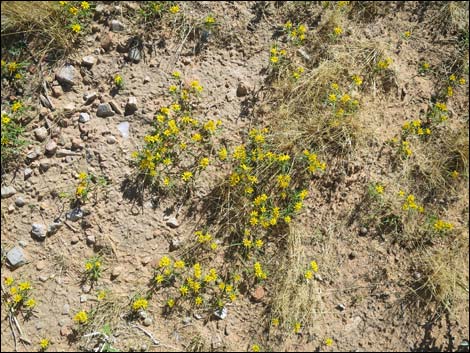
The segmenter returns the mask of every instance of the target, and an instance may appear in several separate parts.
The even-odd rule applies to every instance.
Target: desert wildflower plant
[[[84,33],[88,33],[90,30],[87,26],[91,19],[92,13],[92,6],[90,2],[84,1],[58,1],[60,10],[66,21],[66,26],[73,34],[80,35]]]
[[[90,281],[93,282],[97,282],[101,276],[103,269],[102,262],[102,258],[98,256],[87,259],[84,266],[85,271],[84,273],[85,279]]]
[[[1,118],[1,162],[2,172],[7,169],[10,164],[20,156],[20,152],[26,141],[22,137],[24,129],[20,121],[22,112],[20,108],[18,108],[18,102],[17,102],[14,110],[14,105],[10,107],[10,112],[3,112]]]
[[[32,314],[37,304],[36,300],[32,297],[32,284],[28,281],[16,281],[13,277],[9,276],[4,278],[4,284],[6,288],[3,292],[2,299],[8,309],[10,315],[16,315],[20,313],[28,317]]]

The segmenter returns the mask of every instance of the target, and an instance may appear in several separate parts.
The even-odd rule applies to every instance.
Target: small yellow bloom
[[[459,83],[461,85],[465,85],[466,81],[464,78],[460,78]]]
[[[177,5],[173,5],[175,6],[170,7],[169,11],[173,14],[175,14],[179,12],[180,10],[179,6]]]
[[[378,184],[376,185],[375,186],[375,191],[379,194],[383,194],[384,188],[382,185]]]
[[[316,261],[314,260],[310,262],[310,266],[313,272],[316,272],[314,273],[318,272],[318,265]]]
[[[73,320],[80,324],[86,324],[88,320],[88,316],[86,312],[84,311],[80,311],[74,316]]]
[[[187,171],[182,174],[182,179],[184,182],[188,182],[193,176],[193,173],[189,171]]]
[[[404,35],[405,39],[409,39],[411,36],[411,31],[405,31],[403,35]]]
[[[146,309],[148,305],[148,301],[146,299],[142,298],[139,298],[135,300],[132,305],[132,309],[135,311],[137,311],[141,309],[145,310]]]
[[[15,101],[17,102],[14,102],[11,108],[11,109],[13,112],[17,112],[19,110],[23,107],[23,104],[19,101]]]
[[[46,338],[42,338],[44,339],[41,339],[39,343],[40,347],[42,350],[46,350],[48,348],[50,344],[50,340]]]
[[[251,348],[252,352],[260,352],[260,346],[257,344],[253,344]]]
[[[36,301],[32,298],[31,298],[27,300],[25,304],[27,308],[31,309],[36,306]]]
[[[171,308],[173,307],[175,303],[174,299],[171,298],[167,300],[167,305],[170,309]]]
[[[325,345],[329,347],[332,346],[333,342],[334,341],[330,338],[326,338],[325,341]]]
[[[205,157],[200,160],[199,165],[202,169],[204,169],[208,166],[210,162],[209,158]]]
[[[313,275],[313,272],[311,270],[307,270],[304,275],[305,279],[309,280],[312,279]]]
[[[203,302],[203,300],[201,296],[197,296],[195,299],[195,304],[197,305],[201,305]]]
[[[70,13],[75,16],[76,14],[77,16],[78,10],[79,12],[78,8],[74,7],[71,7],[69,10]]]
[[[334,33],[336,36],[340,36],[343,32],[343,29],[340,27],[335,27],[334,29]]]
[[[106,297],[106,291],[102,290],[101,290],[98,292],[97,299],[101,301],[102,300]]]
[[[22,301],[23,300],[23,296],[20,294],[15,294],[13,297],[13,299],[14,303],[18,303]]]
[[[278,63],[279,59],[277,56],[271,56],[270,58],[270,62],[274,64]]]
[[[81,31],[81,27],[80,24],[72,24],[74,25],[70,25],[72,26],[70,27],[73,32],[78,33]]]
[[[171,259],[167,256],[166,255],[162,257],[159,262],[159,267],[164,267],[162,268],[167,267],[171,265]]]
[[[187,286],[184,285],[180,287],[179,290],[182,296],[183,296],[187,295],[188,291],[189,290]]]
[[[4,280],[4,281],[7,286],[11,286],[11,285],[14,281],[15,280],[11,277],[6,277]]]
[[[31,289],[31,286],[29,282],[21,282],[20,284],[19,282],[19,287],[20,291],[25,291]]]
[[[82,1],[80,5],[83,10],[88,10],[90,7],[89,3],[85,1]]]
[[[301,324],[300,322],[296,322],[294,325],[294,330],[293,330],[295,334],[298,334],[299,333],[301,328]]]
[[[185,262],[183,260],[179,260],[174,263],[174,267],[177,269],[183,269],[185,266]]]

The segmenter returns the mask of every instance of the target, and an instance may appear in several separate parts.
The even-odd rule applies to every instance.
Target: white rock
[[[31,234],[40,240],[44,240],[46,236],[46,227],[44,224],[40,224],[36,223],[31,225],[33,226],[32,227]]]
[[[2,199],[11,197],[12,196],[15,194],[16,194],[16,189],[12,186],[2,186],[1,189],[1,197]]]
[[[20,246],[16,246],[10,250],[7,254],[6,256],[7,260],[12,267],[17,267],[22,265],[26,263],[26,259],[23,251],[21,247]]]
[[[82,65],[88,67],[92,67],[95,63],[96,65],[97,59],[95,57],[90,55],[91,56],[86,56],[82,58]]]
[[[74,85],[75,83],[75,78],[77,75],[77,73],[75,69],[72,65],[64,65],[56,74],[56,78],[61,84],[70,85]]]
[[[81,123],[85,123],[89,121],[91,120],[89,119],[91,119],[89,114],[84,112],[83,112],[79,114],[79,122]]]
[[[116,20],[112,20],[110,23],[110,27],[111,31],[115,32],[122,31],[126,28],[125,27],[120,21]]]
[[[47,138],[48,134],[48,132],[46,128],[44,127],[39,127],[34,130],[34,134],[37,140],[41,142],[42,142]]]
[[[125,121],[126,122],[122,122],[117,125],[117,128],[120,132],[123,138],[129,138],[129,122]]]

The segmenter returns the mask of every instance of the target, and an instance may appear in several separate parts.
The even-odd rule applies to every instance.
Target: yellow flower
[[[271,325],[275,327],[277,327],[279,324],[279,319],[277,318],[273,318],[271,321]]]
[[[84,1],[82,1],[80,5],[82,9],[87,10],[91,7],[90,6],[88,2]]]
[[[197,296],[195,299],[195,304],[197,305],[201,305],[203,302],[203,300],[201,296]]]
[[[184,296],[188,293],[188,289],[189,290],[187,286],[184,285],[180,287],[179,290],[182,296]]]
[[[328,97],[329,102],[333,103],[337,101],[337,96],[334,94],[330,94]]]
[[[314,260],[310,262],[310,267],[312,270],[312,271],[316,273],[317,271],[318,273],[318,265],[316,261]]]
[[[210,248],[214,251],[216,250],[218,246],[217,243],[213,242],[210,244]]]
[[[196,133],[192,136],[192,140],[195,142],[198,142],[202,140],[202,136],[198,133]]]
[[[175,71],[172,72],[173,79],[174,78],[180,79],[179,78],[181,77],[181,73],[180,72],[175,70]]]
[[[225,147],[221,149],[218,153],[219,159],[222,161],[226,160],[228,153],[227,149]]]
[[[205,19],[205,23],[209,25],[214,24],[216,21],[214,17],[209,15],[209,17],[208,15]]]
[[[1,120],[2,124],[5,124],[6,125],[10,123],[11,119],[10,117],[9,117],[5,114],[3,114]]]
[[[31,286],[29,282],[21,282],[20,284],[19,282],[19,287],[20,291],[25,291],[31,289]]]
[[[208,166],[210,162],[209,158],[205,157],[200,160],[199,165],[202,169],[204,169]]]
[[[459,172],[456,170],[454,170],[451,174],[452,178],[457,179],[459,176]]]
[[[65,6],[68,2],[69,1],[59,1],[59,3],[61,6]]]
[[[453,95],[453,88],[450,86],[448,86],[447,89],[447,95],[448,97],[452,97]]]
[[[333,342],[334,341],[330,338],[326,338],[325,341],[325,345],[329,347],[332,346]]]
[[[132,309],[135,311],[137,311],[141,309],[146,309],[148,305],[148,301],[146,299],[142,298],[139,298],[135,300],[132,305]]]
[[[307,270],[304,275],[305,279],[310,280],[313,276],[313,272],[311,270]]]
[[[252,352],[260,352],[260,346],[257,344],[253,344],[251,348]]]
[[[29,309],[30,309],[36,306],[36,301],[32,298],[31,298],[27,300],[25,304]]]
[[[78,8],[74,7],[71,7],[69,10],[70,13],[75,16],[76,14],[77,16],[78,10],[79,12]]]
[[[21,79],[23,77],[20,73],[16,73],[14,77],[16,79]]]
[[[258,238],[255,242],[255,246],[259,249],[263,246],[264,243],[263,240],[259,239]]]
[[[173,5],[175,6],[170,7],[169,11],[173,14],[175,14],[179,12],[180,10],[179,6],[177,5]]]
[[[449,78],[449,79],[451,82],[455,82],[456,80],[456,75],[455,74],[451,74]]]
[[[280,175],[277,177],[278,185],[279,187],[284,189],[288,187],[291,180],[291,177],[288,175]]]
[[[97,298],[99,300],[103,300],[106,296],[106,291],[102,290],[101,289],[98,293]]]
[[[80,24],[72,24],[74,25],[70,25],[72,26],[70,27],[73,32],[78,33],[81,31],[81,27]]]
[[[403,34],[406,39],[409,39],[411,36],[411,31],[405,31],[404,34]]]
[[[460,85],[464,85],[466,82],[467,81],[463,78],[460,78],[459,83]]]
[[[353,75],[352,78],[356,86],[360,86],[361,85],[363,81],[361,77],[357,75]]]
[[[193,266],[194,273],[194,277],[197,279],[199,279],[200,278],[202,274],[202,270],[200,265],[201,264],[197,263]]]
[[[164,278],[165,277],[161,274],[159,274],[155,276],[155,282],[157,282],[157,284],[161,284],[163,282]]]
[[[340,27],[335,27],[334,29],[334,33],[336,36],[340,36],[343,32],[343,29]]]
[[[73,320],[80,324],[86,324],[88,320],[88,316],[86,312],[84,311],[80,311],[74,316]]]
[[[171,265],[171,259],[167,256],[166,255],[162,257],[159,262],[159,267],[167,267]]]
[[[277,56],[271,56],[270,58],[270,62],[274,64],[278,63],[279,59]]]
[[[301,324],[300,322],[296,322],[294,325],[294,330],[293,330],[295,334],[299,333],[301,328]]]
[[[289,216],[285,216],[284,218],[284,222],[287,224],[289,224],[291,221],[291,217]]]
[[[10,62],[9,64],[8,62],[7,68],[10,73],[11,73],[15,72],[18,68],[18,64],[15,62]]]
[[[23,296],[20,294],[15,294],[13,297],[13,299],[14,303],[18,303],[22,301],[23,300]]]
[[[39,343],[40,347],[42,350],[46,350],[48,348],[50,344],[50,340],[46,338],[42,338],[44,339],[41,339]]]
[[[175,303],[174,299],[171,298],[167,300],[167,305],[170,309],[171,308],[173,307]]]
[[[170,108],[172,110],[176,112],[181,110],[181,106],[179,104],[175,103],[171,105]]]
[[[19,101],[15,101],[12,106],[11,109],[13,112],[17,112],[19,110],[23,107],[23,104]]]
[[[4,280],[4,281],[7,286],[11,286],[11,285],[14,281],[15,280],[11,277],[6,277]]]
[[[383,194],[384,188],[382,185],[378,184],[376,185],[375,186],[375,191],[379,194]]]
[[[174,267],[177,269],[183,269],[185,266],[185,262],[183,260],[179,260],[174,263]]]
[[[289,19],[284,25],[284,27],[285,29],[290,30],[292,27],[292,23]]]
[[[193,173],[189,171],[187,171],[182,174],[182,179],[184,182],[188,182],[193,176]]]

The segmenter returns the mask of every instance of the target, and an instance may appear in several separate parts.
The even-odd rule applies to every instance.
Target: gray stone
[[[97,63],[97,59],[93,56],[89,55],[82,58],[82,65],[87,67],[91,67],[95,64]]]
[[[91,120],[89,119],[91,119],[89,114],[83,112],[79,114],[79,122],[81,123],[85,123],[89,121]]]
[[[115,114],[111,107],[109,103],[103,103],[98,105],[97,111],[96,115],[99,117],[107,117],[114,116]]]
[[[112,48],[113,44],[112,38],[110,34],[109,33],[105,33],[102,38],[100,43],[102,48],[107,52]]]
[[[85,293],[89,293],[91,290],[91,286],[88,284],[84,284],[81,289],[83,289],[81,290]]]
[[[237,97],[242,97],[247,95],[248,93],[248,87],[244,82],[240,82],[238,85],[236,93]]]
[[[116,20],[112,20],[110,23],[110,27],[111,31],[116,32],[122,31],[126,28],[125,27],[120,21]]]
[[[181,239],[177,237],[172,237],[170,241],[170,245],[169,249],[170,251],[174,251],[180,248],[182,244],[182,243]]]
[[[34,171],[30,168],[25,168],[24,171],[24,180],[28,179],[32,174],[33,172]]]
[[[28,242],[24,240],[21,240],[17,243],[23,248],[27,247],[28,243]]]
[[[53,140],[51,140],[45,147],[45,154],[49,156],[51,156],[55,154],[57,150],[57,143]]]
[[[2,186],[1,189],[1,197],[2,199],[11,197],[12,196],[15,194],[16,194],[16,189],[12,186]]]
[[[152,318],[148,317],[143,321],[144,326],[148,326],[152,325],[153,321]]]
[[[28,162],[31,162],[39,158],[40,156],[40,151],[38,149],[34,149],[26,155]]]
[[[51,166],[51,162],[49,160],[45,159],[46,160],[41,160],[39,166],[39,170],[43,173],[47,171],[50,167]]]
[[[364,236],[368,233],[368,229],[366,227],[362,227],[360,230],[360,235]]]
[[[111,135],[110,135],[106,138],[106,142],[109,144],[115,144],[117,141],[115,137]]]
[[[92,103],[97,97],[97,93],[95,92],[92,92],[84,94],[83,98],[85,101],[85,105],[88,105]]]
[[[140,310],[138,313],[139,317],[144,320],[149,317],[148,313],[144,310]]]
[[[77,75],[77,73],[75,69],[72,65],[64,65],[56,74],[56,79],[62,84],[71,86],[75,84],[75,78]]]
[[[120,115],[122,115],[122,111],[118,105],[115,101],[111,100],[109,103],[111,107],[114,111],[115,112]]]
[[[125,115],[129,115],[135,113],[138,109],[137,105],[137,101],[136,97],[132,96],[128,98],[128,101],[125,108]]]
[[[228,313],[228,309],[225,307],[221,308],[214,311],[214,316],[219,319],[222,320],[226,318]]]
[[[38,277],[41,282],[46,282],[49,278],[49,276],[47,275],[42,275]]]
[[[61,220],[57,220],[50,224],[48,227],[47,235],[52,235],[56,233],[62,226],[62,222],[59,221]]]
[[[59,86],[53,86],[52,89],[52,95],[56,98],[57,98],[63,95],[63,93],[64,93],[62,88],[59,84]]]
[[[195,319],[199,320],[203,319],[202,315],[198,314],[199,313],[194,313],[193,315]]]
[[[90,235],[86,237],[87,242],[90,246],[91,245],[96,243],[96,239],[94,235]]]
[[[78,152],[74,152],[66,149],[58,149],[56,153],[56,156],[59,157],[75,156],[79,156],[82,155]]]
[[[71,149],[74,150],[80,150],[84,148],[84,145],[81,139],[79,138],[75,138],[73,139],[72,140]]]
[[[136,63],[139,63],[141,59],[141,53],[139,48],[137,47],[133,47],[129,50],[128,57],[129,61]]]
[[[115,266],[112,270],[111,274],[111,278],[114,279],[118,277],[122,272],[122,268],[118,266]]]
[[[7,260],[12,267],[18,267],[26,263],[26,258],[22,249],[20,246],[16,246],[10,250],[7,254],[6,256]]]
[[[87,300],[88,299],[86,294],[82,294],[81,296],[80,294],[80,303],[85,303]]]
[[[37,140],[41,142],[42,142],[47,138],[48,134],[48,132],[46,128],[44,127],[39,127],[34,130],[34,134]]]
[[[64,304],[62,312],[62,315],[68,315],[70,311],[70,306],[67,302],[66,304]]]
[[[25,202],[22,196],[18,196],[15,201],[15,205],[18,207],[23,207],[25,204]]]
[[[340,311],[344,311],[346,308],[344,304],[338,304],[336,307],[336,309]]]
[[[179,224],[177,220],[174,216],[172,216],[167,219],[166,220],[166,225],[167,225],[172,228],[176,228],[179,227]]]
[[[40,240],[44,240],[46,236],[46,226],[43,224],[34,223],[32,226],[31,234],[35,237]]]
[[[84,214],[82,210],[79,208],[75,208],[70,211],[71,212],[66,213],[66,218],[67,220],[76,221],[82,218],[83,218]]]

